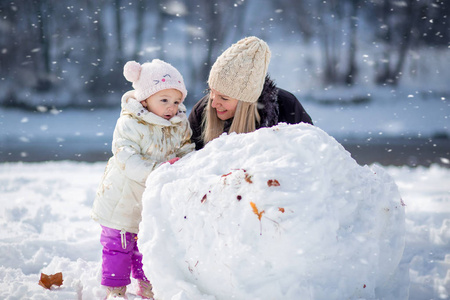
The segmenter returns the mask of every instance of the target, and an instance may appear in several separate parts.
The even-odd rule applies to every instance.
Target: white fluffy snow
[[[404,250],[405,227],[404,206],[394,181],[380,168],[360,167],[338,142],[316,127],[304,124],[294,125],[281,124],[275,127],[262,129],[249,134],[224,136],[211,142],[207,147],[174,165],[162,167],[149,176],[144,197],[144,219],[140,227],[140,246],[149,275],[153,280],[157,297],[161,299],[396,299],[407,299],[409,279],[406,266],[398,267]]]
[[[377,264],[373,256],[363,254],[373,252],[378,236],[360,243],[359,239],[373,221],[381,219],[380,215],[374,214],[365,219],[354,219],[358,213],[368,213],[369,209],[344,191],[358,190],[358,182],[365,180],[375,187],[383,182],[395,189],[385,171],[395,180],[405,205],[405,248],[398,273],[409,267],[409,300],[450,299],[450,169],[435,164],[428,168],[356,166],[325,133],[317,132],[307,137],[316,136],[324,150],[313,153],[314,145],[304,145],[305,141],[261,138],[259,146],[248,141],[239,146],[227,144],[240,138],[231,136],[216,142],[215,152],[201,151],[186,158],[171,166],[164,166],[151,177],[154,182],[167,175],[167,182],[184,182],[188,185],[170,189],[170,197],[161,198],[145,207],[148,217],[144,216],[142,244],[148,274],[164,269],[163,275],[151,279],[172,287],[163,291],[155,285],[158,293],[179,293],[180,299],[201,294],[207,300],[211,292],[198,283],[230,274],[220,284],[231,286],[232,280],[242,279],[244,284],[232,286],[236,295],[261,292],[265,285],[260,281],[270,275],[286,272],[279,286],[270,292],[286,292],[290,289],[300,290],[310,283],[314,293],[327,289],[352,292],[361,290],[361,297],[370,298],[375,286],[383,286],[374,278],[389,271],[383,265],[372,274],[363,277],[369,267]],[[105,295],[100,283],[101,246],[99,242],[100,227],[88,217],[106,162],[90,163],[49,161],[38,163],[0,163],[0,299],[100,299]],[[119,110],[97,110],[89,112],[68,110],[55,110],[50,113],[36,113],[0,108],[0,151],[18,151],[24,159],[37,148],[58,158],[59,154],[69,150],[82,159],[87,149],[109,152],[112,133]],[[447,99],[421,100],[416,97],[404,97],[397,102],[375,101],[359,106],[322,106],[307,101],[303,103],[317,126],[338,139],[355,137],[363,139],[373,136],[431,136],[437,133],[448,133],[449,104]],[[150,264],[162,243],[174,243],[176,238],[188,238],[197,226],[204,226],[199,236],[187,241],[194,248],[172,260],[167,259],[166,251],[160,255],[166,266]],[[64,285],[47,292],[38,284],[41,271],[46,274],[63,273]],[[191,253],[204,242],[213,253],[213,243],[225,254],[210,263],[204,257],[197,260]],[[212,206],[212,199],[227,199],[231,195],[237,199],[227,208],[230,223],[214,220],[220,207]],[[151,236],[151,230],[174,230],[167,226],[167,220],[183,215],[173,226],[187,225],[190,230],[170,236]],[[347,259],[358,270],[352,273],[349,264],[328,264],[331,260],[341,262],[345,259],[333,250],[342,248],[341,253],[349,255],[352,249],[344,247],[344,240],[350,245],[357,245],[366,252],[352,254],[355,259]],[[242,271],[235,275],[226,267],[213,278],[207,278],[198,268],[214,268],[222,260]],[[152,209],[170,210],[172,203],[192,203],[196,206],[174,206],[173,214],[154,226],[148,225],[153,220],[161,220],[161,216],[150,216]],[[248,278],[251,272],[235,263],[250,264],[254,260],[265,265],[255,263],[263,275],[252,281]],[[383,226],[388,228],[398,242],[402,229],[374,222],[373,233],[380,233]],[[167,193],[168,187],[154,184],[145,196],[152,198],[159,193]],[[267,150],[267,157],[263,152],[270,140],[274,149],[291,153],[288,159]],[[372,203],[374,209],[381,207],[395,191],[377,190],[385,201]],[[364,226],[348,232],[336,230],[344,221]],[[283,265],[284,255],[266,256],[273,252],[289,256],[295,247],[298,259]],[[235,233],[230,242],[215,234],[219,224],[222,231]],[[251,251],[268,240],[272,242],[266,251]],[[249,202],[254,202],[259,212],[264,211],[259,221]],[[268,188],[266,182],[276,178],[281,186]],[[294,156],[290,151],[295,143],[301,143],[302,147]],[[296,274],[303,280],[295,286],[288,284]],[[300,182],[288,172],[306,173]],[[252,176],[252,185],[242,180],[247,172]],[[310,273],[301,273],[294,267],[302,264]],[[328,283],[333,276],[324,270],[340,274],[335,282]],[[311,257],[312,249],[329,258]],[[316,243],[324,241],[332,248],[319,248]],[[128,296],[138,300],[131,285]],[[260,171],[264,165],[273,172],[264,174]],[[407,285],[402,283],[396,291],[403,293]],[[200,174],[199,178],[190,177],[184,172]],[[252,189],[253,195],[244,195],[244,189]],[[294,197],[294,187],[304,192]],[[352,211],[339,210],[340,206],[351,207]],[[343,160],[331,160],[329,155],[336,155]],[[176,244],[171,251],[179,251],[182,245]],[[357,280],[345,282],[343,275]],[[226,148],[234,151],[226,154],[220,152]],[[278,202],[282,202],[283,214],[278,209]],[[299,213],[305,218],[300,222],[296,218]],[[450,157],[442,157],[447,166]],[[291,244],[287,244],[287,236],[292,236]],[[243,247],[240,252],[232,252],[239,246]],[[331,185],[333,177],[340,184]],[[207,210],[213,214],[200,217]],[[299,240],[309,242],[299,247]],[[296,232],[291,232],[294,225],[300,229]],[[339,199],[325,202],[326,197]],[[298,196],[302,201],[288,200]],[[206,225],[215,222],[216,229]],[[333,163],[335,168],[320,163]],[[369,184],[360,188],[367,192]],[[153,246],[153,238],[161,243]],[[305,161],[312,165],[306,170]],[[345,169],[337,172],[336,165]],[[238,202],[236,192],[243,198]],[[311,199],[301,198],[315,194]],[[308,205],[309,213],[302,211]],[[320,279],[315,275],[326,274]],[[223,194],[217,194],[223,186]],[[358,239],[350,240],[352,234]]]
[[[206,299],[215,299],[207,294],[223,285],[230,287],[236,278],[243,281],[230,290],[238,296],[264,292],[265,285],[274,286],[276,279],[262,283],[263,279],[284,275],[277,289],[268,292],[302,292],[309,285],[315,293],[338,290],[348,292],[353,299],[368,297],[390,289],[380,281],[380,274],[389,274],[389,268],[400,271],[392,282],[401,284],[392,288],[401,293],[407,286],[403,272],[409,266],[409,300],[450,299],[450,169],[433,165],[429,168],[356,166],[345,152],[324,133],[307,129],[298,140],[275,139],[271,128],[252,137],[256,142],[261,135],[261,145],[242,142],[239,136],[233,135],[213,143],[205,149],[172,165],[165,165],[151,176],[152,189],[145,191],[146,202],[140,242],[144,255],[145,267],[158,293],[178,293],[178,299],[187,299],[191,295],[201,295]],[[0,163],[0,291],[2,299],[101,299],[105,292],[100,286],[101,246],[99,242],[100,227],[88,217],[96,190],[106,162],[92,163],[62,162],[36,163]],[[41,271],[46,274],[63,273],[63,286],[48,291],[38,285]],[[402,246],[383,244],[391,253],[378,253],[376,247],[383,245],[382,235],[390,236],[392,241],[400,243],[403,229],[406,241],[403,257],[397,270],[395,258]],[[401,210],[397,193],[390,177],[395,180],[405,205],[405,229],[390,225],[401,224]],[[352,192],[359,190],[363,192],[373,191],[380,196],[380,203],[369,196],[364,201]],[[311,144],[293,153],[294,144],[303,144],[306,139],[319,143],[316,154]],[[187,226],[175,234],[151,235],[154,230],[172,231],[182,224]],[[287,158],[269,150],[268,141],[277,151],[291,153]],[[243,266],[253,264],[254,269],[263,273],[252,279],[252,271]],[[249,202],[254,202],[259,212],[264,211],[260,221]],[[266,186],[269,179],[279,180],[280,186]],[[177,240],[181,243],[163,251],[163,242],[171,245]],[[219,151],[226,146],[235,151],[226,155]],[[130,299],[138,299],[131,285],[128,295]],[[152,265],[157,251],[161,251],[161,260]],[[395,259],[392,265],[381,264],[390,256]],[[224,279],[205,288],[204,282]],[[184,244],[192,247],[184,253],[179,253]],[[222,262],[229,263],[227,268],[215,269]],[[288,255],[295,255],[297,260],[285,262]],[[165,218],[157,215],[157,208],[163,214],[172,213]],[[289,284],[296,275],[303,281]],[[252,183],[245,181],[245,173],[250,174]],[[383,216],[394,224],[379,222]],[[156,185],[159,180],[168,181],[167,185]],[[214,269],[210,278],[203,271]],[[379,208],[389,208],[391,213],[381,212]],[[164,271],[156,277],[152,276],[158,270]],[[206,254],[216,254],[215,261]],[[160,290],[170,282],[170,289]],[[378,261],[374,257],[375,252],[380,254]],[[262,171],[266,165],[271,172]],[[363,227],[344,227],[352,224]],[[330,248],[318,246],[322,242]],[[377,267],[372,274],[369,267]],[[195,172],[198,177],[188,177]],[[366,185],[357,185],[365,180]],[[378,292],[374,286],[382,287]]]

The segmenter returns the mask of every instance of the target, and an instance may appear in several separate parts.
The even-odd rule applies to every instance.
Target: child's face
[[[165,119],[169,120],[177,114],[179,105],[182,101],[182,93],[175,89],[165,89],[167,90],[162,90],[154,94],[145,100],[141,101],[141,104],[145,107],[151,112]]]

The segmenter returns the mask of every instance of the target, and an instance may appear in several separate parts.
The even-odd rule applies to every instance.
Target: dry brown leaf
[[[280,183],[275,179],[272,180],[271,178],[267,183],[269,187],[274,186],[280,186]]]
[[[63,283],[63,277],[61,272],[51,275],[47,275],[43,273],[41,273],[41,274],[40,280],[38,284],[47,289],[50,289],[52,285],[61,286]]]
[[[246,173],[245,176],[245,181],[251,184],[252,183],[253,183],[251,179],[252,176],[251,176]]]

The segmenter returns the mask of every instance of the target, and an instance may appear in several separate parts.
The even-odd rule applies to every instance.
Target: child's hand
[[[167,161],[168,162],[171,164],[172,164],[179,160],[181,158],[178,157],[176,157]]]

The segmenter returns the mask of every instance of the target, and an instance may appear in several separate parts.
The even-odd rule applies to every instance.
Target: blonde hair
[[[248,102],[238,101],[234,117],[230,127],[229,132],[246,133],[255,131],[257,125],[260,121],[260,117],[257,108],[257,102],[252,103]],[[206,107],[203,113],[202,124],[203,131],[202,134],[202,139],[205,145],[212,140],[220,136],[224,131],[225,122],[217,117],[217,111],[211,106],[212,98],[208,96],[208,99]]]

